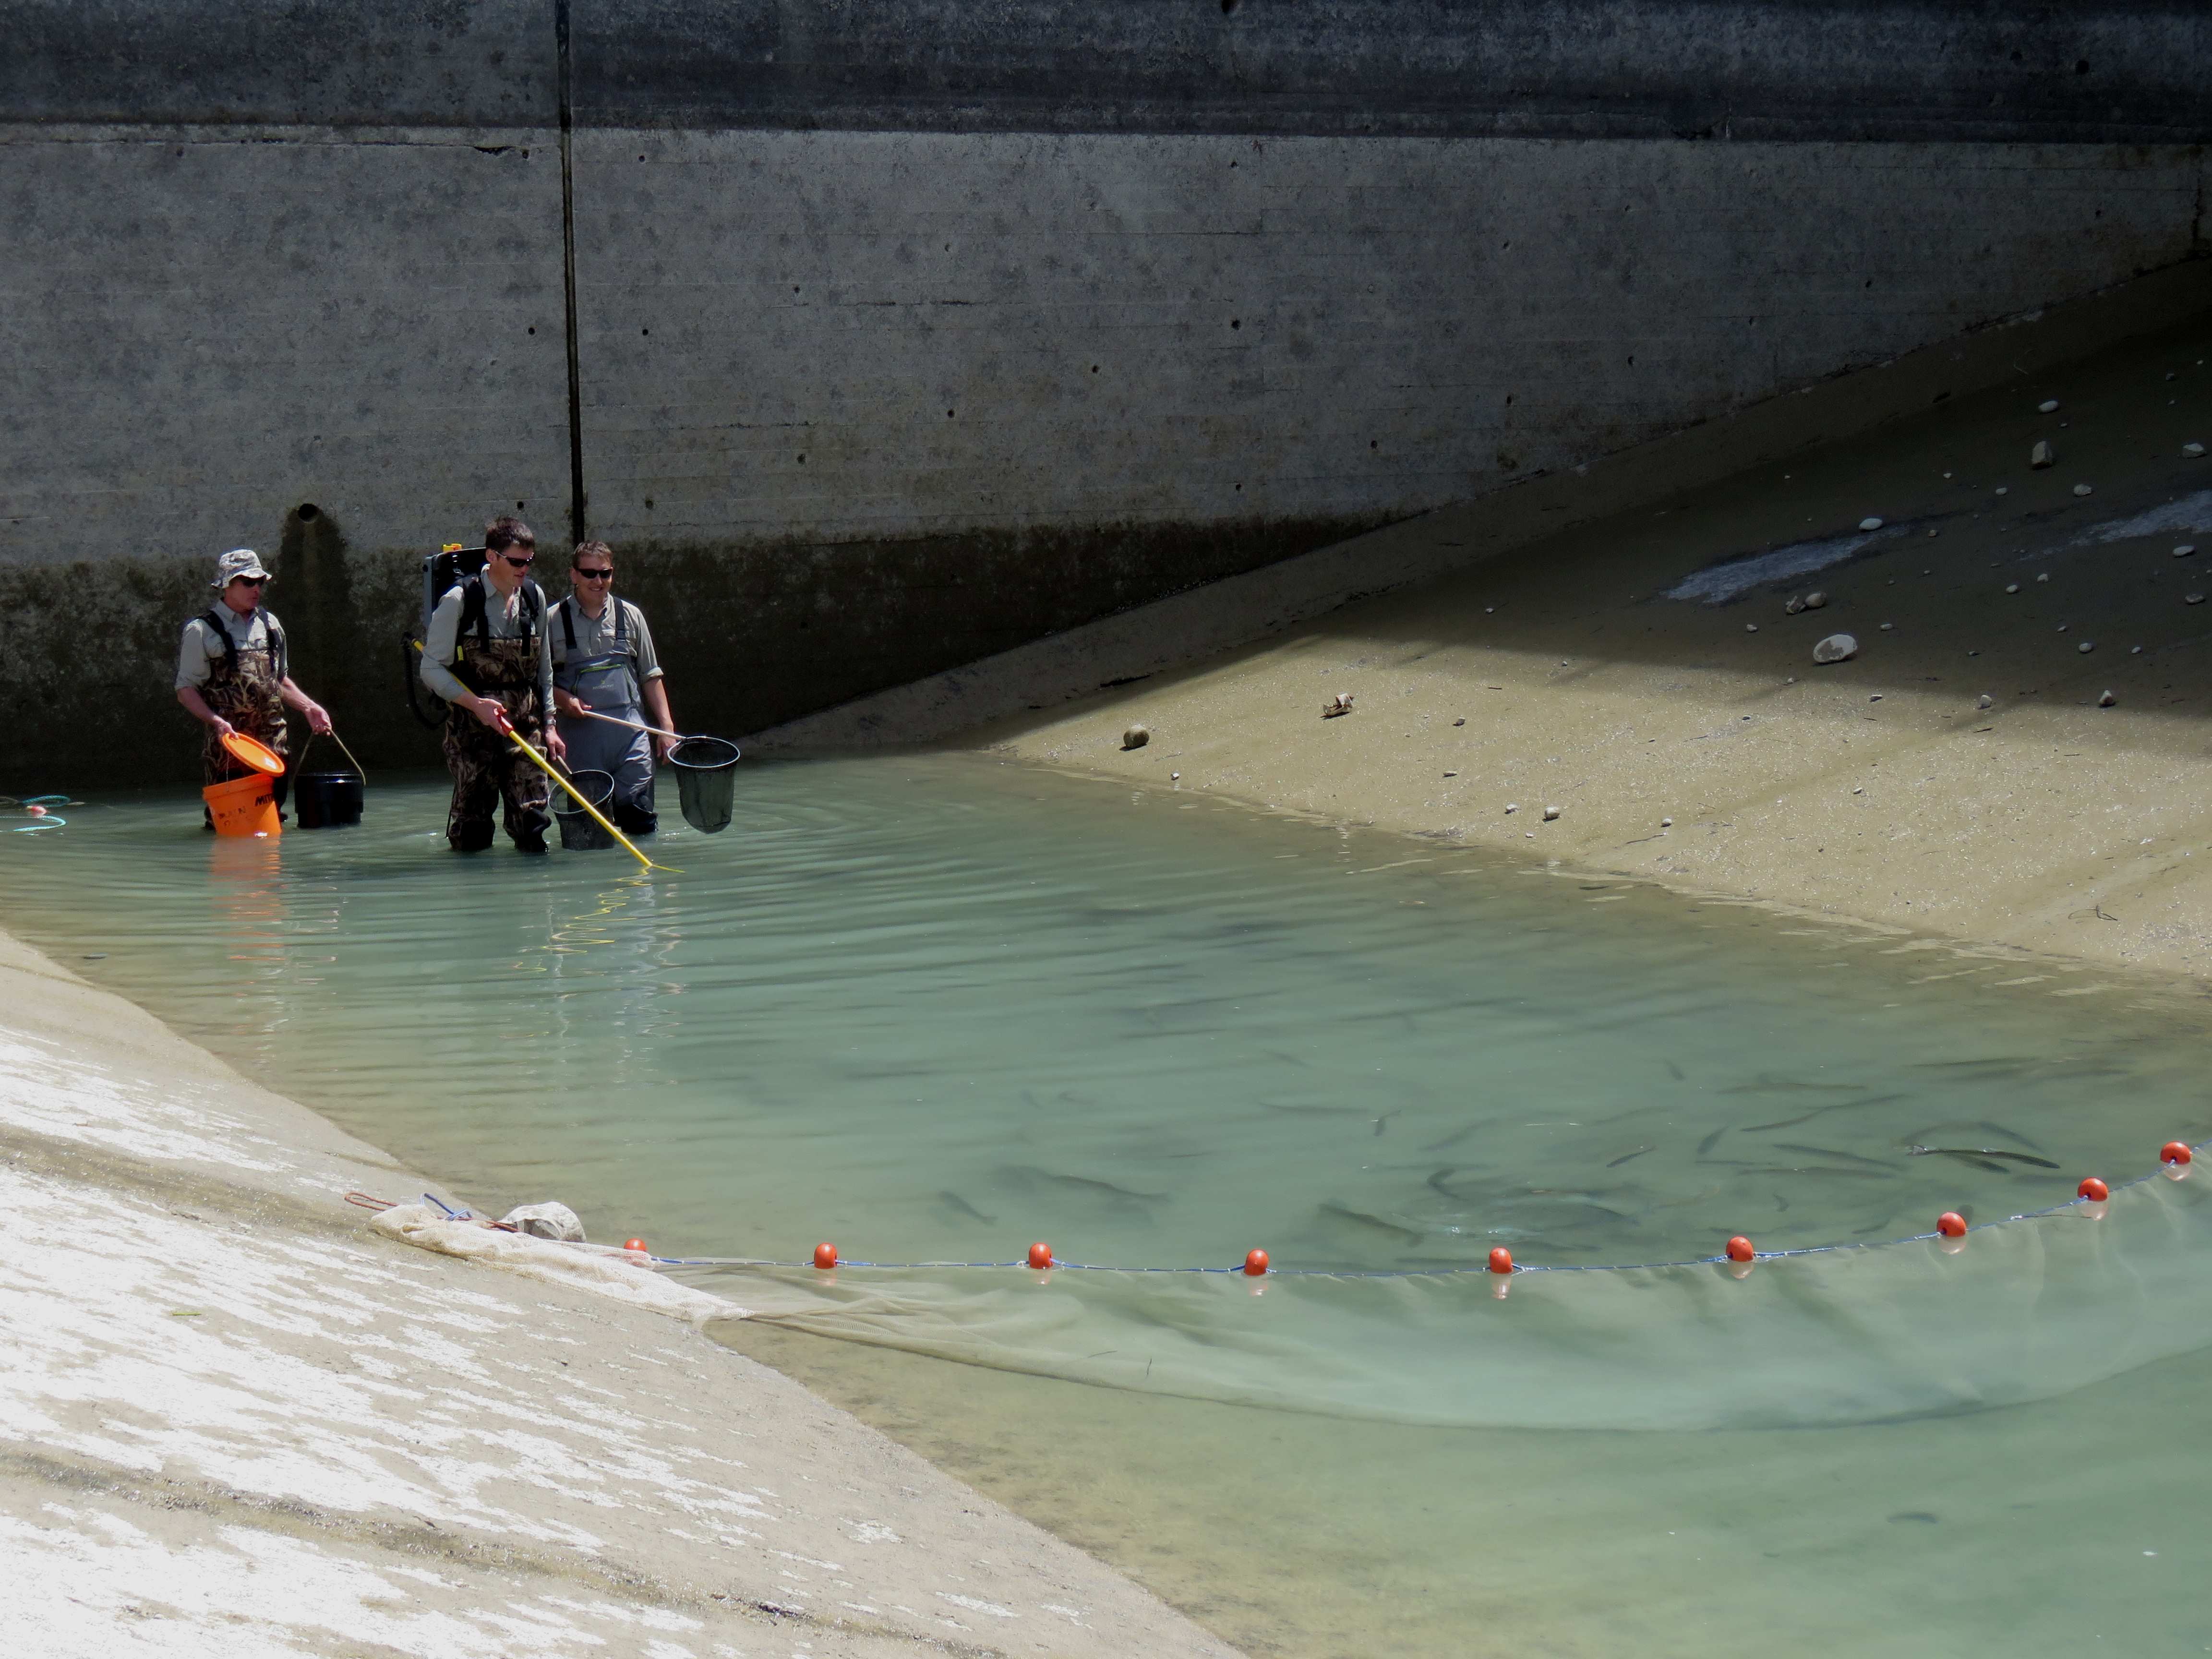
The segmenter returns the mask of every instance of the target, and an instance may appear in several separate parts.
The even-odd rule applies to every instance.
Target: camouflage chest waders
[[[264,743],[289,763],[289,731],[279,688],[289,670],[284,635],[273,617],[259,612],[266,628],[263,645],[240,647],[228,631],[219,610],[211,608],[201,619],[226,648],[222,658],[210,660],[209,678],[199,690],[209,708],[238,732]],[[238,762],[222,747],[219,735],[210,727],[205,730],[203,746],[204,784],[215,785],[246,775],[252,769]],[[281,809],[286,799],[289,770],[272,780],[276,801]]]
[[[449,710],[441,746],[454,785],[447,827],[449,843],[456,852],[477,852],[490,847],[493,838],[494,801],[502,804],[502,827],[519,848],[542,851],[551,819],[548,806],[551,783],[507,736],[486,727],[466,709],[455,704]],[[543,607],[532,607],[532,630],[526,637],[491,639],[480,619],[473,639],[458,636],[453,672],[471,690],[500,702],[518,733],[534,745],[541,744],[543,721],[538,675],[539,649],[535,622]]]

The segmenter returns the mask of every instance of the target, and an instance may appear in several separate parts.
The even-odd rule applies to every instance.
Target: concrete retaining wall
[[[2062,26],[1934,4],[1540,6],[1156,3],[841,6],[395,0],[352,8],[130,3],[100,23],[54,0],[24,8],[23,49],[0,68],[0,600],[28,621],[0,666],[9,779],[69,729],[108,768],[176,775],[192,747],[161,665],[213,552],[242,542],[282,555],[272,601],[301,641],[300,672],[374,760],[428,759],[399,701],[399,645],[418,551],[520,509],[556,549],[576,522],[617,544],[626,591],[653,610],[686,726],[748,731],[1707,419],[1816,380],[2201,253],[2205,23],[2180,7],[2118,6]],[[563,171],[575,242],[573,309],[562,245]]]

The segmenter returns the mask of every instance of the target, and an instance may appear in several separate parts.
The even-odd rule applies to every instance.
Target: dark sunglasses
[[[527,555],[519,557],[508,553],[503,553],[499,556],[511,566],[518,569],[527,568],[534,560],[534,554]]]
[[[615,574],[611,568],[597,569],[572,567],[572,575],[578,579],[600,580],[611,580]]]
[[[233,579],[252,587],[258,588],[264,586],[270,578],[265,576],[255,577],[241,577]]]

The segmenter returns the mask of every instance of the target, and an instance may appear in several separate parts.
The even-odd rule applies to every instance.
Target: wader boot
[[[289,730],[279,688],[289,670],[285,636],[273,617],[258,611],[265,625],[264,643],[258,647],[239,647],[218,609],[211,608],[202,619],[225,647],[224,658],[210,663],[209,678],[200,692],[209,708],[238,732],[262,742],[287,761],[287,771],[270,780],[281,822],[289,783]],[[246,775],[252,769],[235,760],[222,744],[219,734],[206,727],[203,745],[203,784],[214,785]],[[204,810],[204,827],[212,831],[212,817]]]
[[[465,853],[483,852],[493,843],[493,804],[501,803],[503,828],[520,852],[545,853],[550,781],[507,736],[486,727],[465,708],[455,705],[449,709],[441,746],[454,783],[447,833],[453,851]],[[501,702],[517,732],[535,746],[542,744],[542,719],[538,682],[538,641],[534,635],[526,638],[477,639],[458,645],[453,672],[471,690]]]

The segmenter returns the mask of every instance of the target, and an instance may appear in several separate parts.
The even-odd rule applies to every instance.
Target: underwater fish
[[[1708,1154],[1728,1132],[1727,1127],[1723,1126],[1710,1133],[1700,1141],[1696,1150],[1697,1156],[1702,1158]]]
[[[1392,1237],[1407,1244],[1419,1244],[1426,1235],[1417,1230],[1403,1226],[1368,1212],[1354,1210],[1332,1202],[1323,1201],[1316,1207],[1324,1215],[1361,1225]]]
[[[1723,1095],[1795,1092],[1859,1092],[1863,1085],[1844,1084],[1826,1084],[1784,1077],[1771,1072],[1761,1072],[1750,1082],[1719,1091]]]
[[[1265,1109],[1286,1115],[1322,1116],[1364,1115],[1368,1109],[1357,1105],[1320,1105],[1294,1104],[1261,1099],[1258,1103]]]
[[[1645,1145],[1609,1161],[1605,1167],[1609,1169],[1617,1167],[1655,1150],[1651,1145]]]
[[[1831,1111],[1857,1109],[1891,1103],[1906,1097],[1902,1092],[1870,1097],[1858,1100],[1831,1103],[1791,1119],[1761,1125],[1744,1126],[1747,1132],[1757,1133],[1797,1126]]]
[[[1458,1172],[1460,1166],[1446,1166],[1436,1170],[1428,1177],[1425,1184],[1447,1197],[1455,1199],[1461,1196],[1444,1183],[1449,1176]]]
[[[1479,1124],[1471,1124],[1438,1141],[1420,1149],[1425,1152],[1434,1152],[1447,1150],[1476,1133],[1482,1126]]]
[[[1122,1200],[1150,1202],[1164,1201],[1170,1194],[1134,1191],[1105,1181],[1084,1176],[1063,1175],[1031,1166],[1006,1166],[999,1172],[1003,1176],[1011,1176],[1020,1182],[1041,1182]]]
[[[2002,1160],[2055,1170],[2063,1167],[2055,1161],[2023,1152],[1990,1148],[1933,1147],[1913,1144],[1907,1148],[1909,1156],[1953,1156],[1972,1162]]]
[[[1401,1108],[1377,1116],[1374,1119],[1374,1136],[1380,1137],[1384,1133],[1389,1120],[1401,1114]]]
[[[959,1213],[975,1220],[989,1224],[995,1224],[997,1218],[983,1213],[956,1193],[948,1189],[939,1191],[937,1195],[939,1200]]]
[[[1670,1060],[1663,1060],[1662,1063],[1674,1079],[1679,1082],[1686,1081],[1686,1075],[1679,1066]]]
[[[1807,1166],[1757,1166],[1753,1173],[1828,1176],[1875,1179],[1893,1178],[1894,1171],[1885,1169],[1871,1169],[1842,1166],[1810,1165]]]
[[[1832,1158],[1883,1169],[1895,1169],[1893,1164],[1843,1151],[1797,1143],[1771,1143],[1778,1150],[1819,1157]]]
[[[1923,1127],[1913,1132],[1899,1144],[1905,1145],[1926,1144],[1948,1132],[1965,1130],[1997,1136],[2014,1141],[2033,1152],[2042,1152],[2040,1146],[2031,1139],[2002,1125],[1985,1121],[1954,1121]]]

